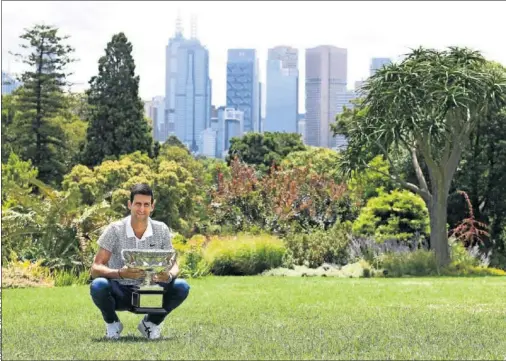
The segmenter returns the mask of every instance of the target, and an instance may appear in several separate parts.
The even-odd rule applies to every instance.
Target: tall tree
[[[83,162],[88,165],[97,165],[105,158],[116,158],[122,155],[140,151],[151,155],[153,141],[150,128],[144,117],[144,109],[142,101],[139,96],[139,76],[135,76],[135,66],[132,54],[132,45],[122,32],[113,36],[105,50],[106,54],[99,59],[98,74],[90,79],[90,88],[87,93],[89,103],[91,107],[90,122],[87,132],[87,144],[83,153]]]
[[[36,25],[30,29],[26,29],[20,38],[27,42],[20,45],[24,52],[14,54],[19,60],[28,66],[28,70],[21,74],[21,80],[23,85],[16,93],[16,107],[18,111],[17,116],[9,119],[12,130],[9,134],[10,141],[14,143],[15,151],[25,160],[31,160],[34,167],[38,168],[40,180],[49,183],[58,183],[66,171],[62,156],[65,152],[65,145],[63,132],[53,119],[65,105],[64,98],[64,86],[68,85],[67,78],[70,74],[66,72],[66,66],[74,60],[70,56],[74,49],[63,43],[69,36],[60,36],[56,27],[43,25]]]
[[[367,166],[367,156],[373,153],[381,153],[391,161],[391,153],[399,149],[409,152],[417,177],[418,185],[406,181],[400,177],[393,161],[390,170],[393,179],[423,198],[429,209],[431,230],[430,241],[440,265],[448,264],[450,260],[447,229],[447,207],[449,190],[463,151],[468,144],[470,135],[480,120],[488,115],[491,107],[501,106],[506,103],[505,79],[502,74],[490,70],[489,64],[480,53],[466,48],[452,47],[443,51],[420,48],[408,55],[401,63],[390,65],[380,70],[368,80],[363,88],[364,99],[352,120],[347,122],[346,134],[349,138],[349,145],[343,161],[347,169]],[[422,163],[427,165],[428,178],[422,170]],[[336,133],[341,130],[334,128]]]

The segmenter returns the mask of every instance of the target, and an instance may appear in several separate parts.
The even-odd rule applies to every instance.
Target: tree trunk
[[[439,266],[445,266],[449,264],[451,260],[450,257],[450,253],[448,241],[447,224],[447,207],[448,193],[443,190],[435,189],[432,195],[432,199],[429,205],[430,219],[430,241],[431,247],[435,252],[437,262]]]

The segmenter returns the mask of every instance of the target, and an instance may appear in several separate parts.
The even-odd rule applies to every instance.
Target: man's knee
[[[190,285],[183,279],[176,279],[173,284],[173,288],[175,292],[180,298],[184,299],[188,296],[190,289]]]
[[[93,296],[99,296],[105,295],[109,293],[111,289],[110,281],[105,278],[101,277],[93,280],[90,286],[90,294]]]

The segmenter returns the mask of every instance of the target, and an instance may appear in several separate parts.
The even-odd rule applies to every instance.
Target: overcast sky
[[[68,40],[76,49],[75,56],[81,60],[70,68],[75,74],[71,79],[78,84],[74,90],[81,90],[87,87],[89,79],[98,72],[97,62],[113,34],[123,31],[132,43],[137,73],[140,77],[140,96],[145,100],[164,93],[165,47],[173,33],[178,9],[182,15],[185,34],[189,35],[191,14],[196,14],[198,21],[198,37],[210,52],[210,75],[213,81],[213,105],[224,105],[226,97],[226,57],[228,48],[256,48],[260,59],[261,81],[265,83],[265,65],[268,48],[278,45],[288,45],[298,48],[301,85],[300,94],[300,111],[304,110],[304,49],[320,45],[332,45],[348,48],[348,84],[351,89],[356,81],[368,77],[370,57],[397,57],[420,45],[441,48],[452,45],[468,46],[481,51],[490,59],[506,64],[506,2],[459,2],[455,1],[407,2],[345,2],[289,1],[235,2],[117,1],[82,1],[27,2],[2,1],[2,69],[16,73],[22,70],[22,65],[13,61],[8,51],[17,50],[23,29],[39,23],[57,26],[72,38]]]

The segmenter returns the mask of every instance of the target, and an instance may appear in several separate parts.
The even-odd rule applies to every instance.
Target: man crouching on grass
[[[106,323],[106,338],[113,339],[118,339],[124,327],[115,312],[129,310],[131,306],[132,293],[142,282],[146,272],[139,269],[126,268],[121,255],[121,250],[134,248],[143,249],[172,249],[171,234],[168,226],[162,222],[153,220],[149,217],[155,205],[152,189],[147,184],[137,184],[132,188],[129,202],[130,216],[109,225],[98,240],[99,250],[95,257],[91,270],[92,282],[90,288],[90,293],[93,301],[102,313],[103,318]],[[168,313],[160,315],[148,314],[139,322],[138,329],[143,336],[150,339],[160,338],[161,324],[167,315],[181,304],[188,296],[190,287],[186,281],[176,278],[179,272],[177,261],[171,271],[158,273],[152,279],[165,289],[162,306]]]

